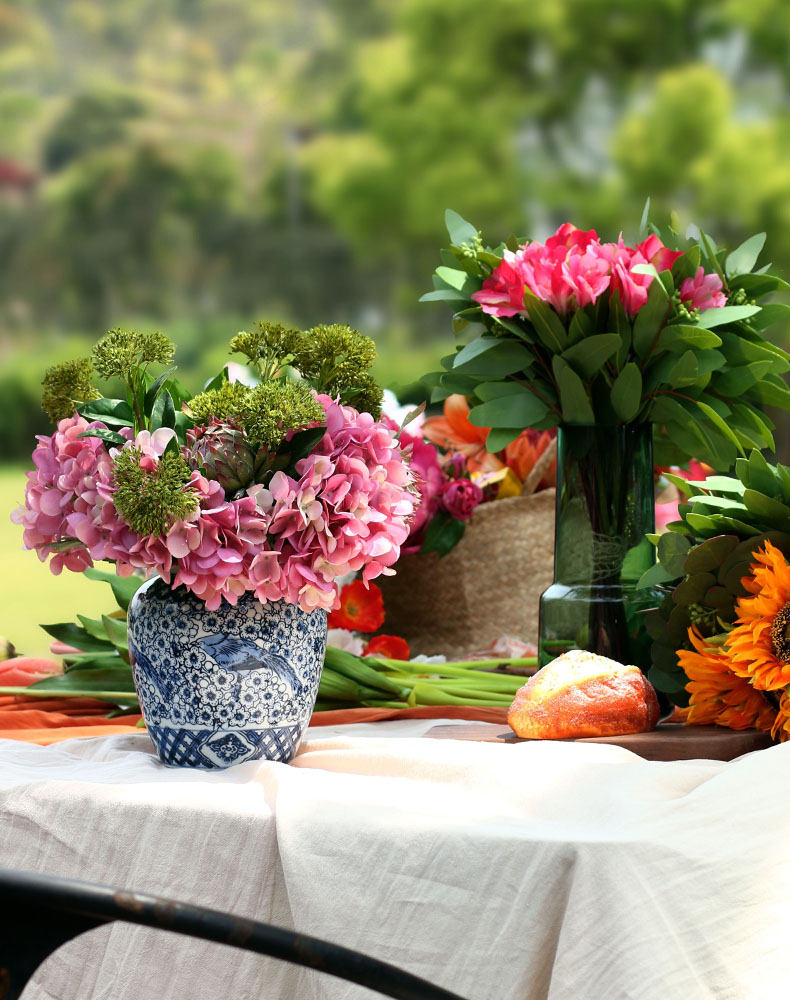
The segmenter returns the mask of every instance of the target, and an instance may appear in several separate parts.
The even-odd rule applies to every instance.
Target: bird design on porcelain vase
[[[229,636],[223,632],[198,639],[208,655],[214,659],[217,664],[229,671],[242,672],[269,667],[278,678],[288,684],[295,693],[302,689],[299,679],[291,666],[283,656],[263,649],[253,642]]]

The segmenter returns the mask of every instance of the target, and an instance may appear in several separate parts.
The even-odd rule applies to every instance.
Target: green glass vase
[[[554,581],[540,598],[539,663],[541,667],[569,649],[585,649],[625,663],[636,664],[646,672],[650,664],[650,641],[643,626],[644,611],[658,603],[653,589],[635,590],[639,578],[655,562],[655,548],[645,536],[655,530],[654,479],[651,424],[624,424],[613,426],[565,425],[558,430]]]

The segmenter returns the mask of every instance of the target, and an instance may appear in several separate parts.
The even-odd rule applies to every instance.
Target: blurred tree
[[[681,223],[698,222],[727,243],[764,229],[775,267],[790,273],[790,225],[788,8],[785,0],[554,0],[366,0],[51,0],[0,0],[0,158],[13,176],[34,178],[28,186],[0,188],[0,359],[19,336],[39,337],[38,329],[99,331],[117,322],[142,319],[208,337],[192,353],[220,352],[228,318],[267,315],[300,323],[350,321],[373,333],[391,355],[422,337],[446,337],[447,316],[415,302],[435,264],[446,207],[454,207],[494,239],[516,233],[543,238],[564,219],[632,238],[647,195],[660,222],[676,209]]]
[[[145,111],[145,103],[134,94],[116,89],[104,89],[93,93],[81,94],[73,98],[63,113],[55,121],[44,138],[42,151],[43,165],[47,171],[57,171],[74,160],[95,150],[119,143],[130,135],[126,124],[129,120],[141,117]]]

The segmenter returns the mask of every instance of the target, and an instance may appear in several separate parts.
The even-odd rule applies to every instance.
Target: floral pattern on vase
[[[242,596],[234,607],[224,602],[218,610],[207,610],[204,603],[181,587],[174,591],[158,579],[140,589],[130,605],[128,616],[130,656],[134,681],[148,731],[164,764],[214,769],[261,758],[287,763],[293,758],[314,707],[323,661],[327,636],[326,613],[320,608],[308,613],[284,601],[261,604],[251,592]]]

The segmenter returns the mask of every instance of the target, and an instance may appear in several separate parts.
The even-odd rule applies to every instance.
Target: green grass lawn
[[[111,591],[105,583],[89,581],[80,574],[65,571],[59,576],[54,576],[46,564],[40,562],[35,553],[22,549],[22,529],[9,521],[10,512],[23,501],[25,480],[23,466],[0,465],[0,634],[11,640],[20,654],[49,656],[49,637],[38,625],[74,620],[77,612],[95,618],[116,608]]]

